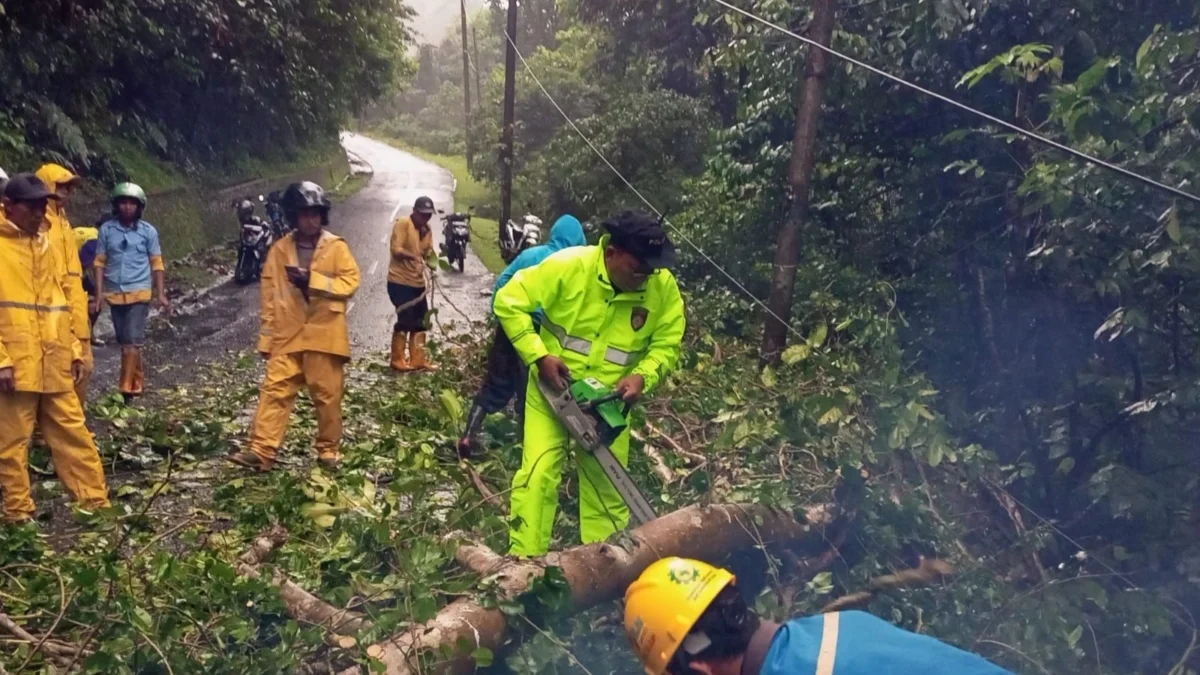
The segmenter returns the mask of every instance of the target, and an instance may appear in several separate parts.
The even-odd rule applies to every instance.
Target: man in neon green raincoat
[[[566,387],[567,379],[593,378],[615,389],[630,405],[655,388],[677,362],[685,329],[684,305],[675,279],[667,269],[673,264],[676,251],[657,220],[644,212],[628,212],[603,224],[609,233],[597,246],[571,248],[552,255],[537,266],[520,271],[495,295],[494,312],[521,358],[531,369],[527,392],[522,466],[514,478],[511,508],[510,554],[522,556],[542,555],[549,550],[569,436],[536,386],[535,376]],[[580,495],[580,528],[583,543],[601,541],[628,524],[629,509],[593,457],[581,452],[576,455]],[[629,438],[627,431],[610,446],[614,454],[623,464],[628,462]],[[531,314],[540,308],[545,316],[536,332]]]

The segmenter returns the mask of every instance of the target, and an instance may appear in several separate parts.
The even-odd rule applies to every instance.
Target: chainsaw
[[[593,455],[606,475],[629,507],[633,521],[639,526],[657,518],[653,509],[609,447],[628,426],[626,419],[628,405],[622,403],[619,395],[595,379],[589,378],[572,381],[564,391],[536,376],[539,389],[569,433],[585,450]]]

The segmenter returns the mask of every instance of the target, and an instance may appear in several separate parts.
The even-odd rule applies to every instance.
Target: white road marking
[[[348,305],[347,309],[347,313],[351,313],[355,306],[355,302],[351,301]]]
[[[382,244],[387,244],[389,240],[390,235],[386,233],[385,233],[381,239],[380,242]]]
[[[369,270],[369,276],[374,276],[378,269],[379,265],[379,261],[377,260],[372,263],[372,264]]]

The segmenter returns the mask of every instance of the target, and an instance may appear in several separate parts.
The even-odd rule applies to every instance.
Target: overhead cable
[[[936,99],[1000,126],[1029,139],[1059,150],[1086,162],[1135,180],[1172,195],[1200,204],[1200,197],[1096,157],[967,105],[949,97],[916,84],[818,42],[746,10],[740,8],[725,0],[712,0],[717,3],[745,17],[843,60],[912,90]]]

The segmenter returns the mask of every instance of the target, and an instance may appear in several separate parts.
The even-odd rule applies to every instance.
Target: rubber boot
[[[132,403],[133,399],[143,393],[144,377],[142,372],[140,347],[123,347],[121,353],[121,364],[119,388],[126,404]]]
[[[395,332],[392,339],[390,365],[393,370],[399,372],[407,372],[413,370],[406,353],[409,345],[409,334],[402,332]]]
[[[430,363],[427,358],[426,345],[426,332],[419,332],[412,335],[411,345],[412,363],[412,368],[416,370],[425,371],[437,371],[438,367]]]
[[[480,431],[487,414],[485,409],[475,403],[470,410],[467,418],[466,427],[463,434],[458,443],[458,451],[460,458],[468,459],[473,455],[474,447],[474,438]]]

